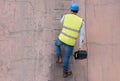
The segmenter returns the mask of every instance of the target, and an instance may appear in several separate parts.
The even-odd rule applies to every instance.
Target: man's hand
[[[83,50],[83,46],[79,46],[79,50]]]

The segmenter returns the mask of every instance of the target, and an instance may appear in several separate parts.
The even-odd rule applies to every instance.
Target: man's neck
[[[71,14],[77,15],[77,13],[70,11],[70,15]]]

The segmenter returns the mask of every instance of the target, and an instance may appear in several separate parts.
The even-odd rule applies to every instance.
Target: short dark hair
[[[72,12],[77,13],[79,12],[75,10],[71,10]]]

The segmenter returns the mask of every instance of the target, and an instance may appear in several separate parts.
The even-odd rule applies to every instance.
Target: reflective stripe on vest
[[[76,42],[76,40],[78,37],[82,23],[82,18],[79,17],[73,14],[67,14],[66,16],[65,14],[63,25],[62,31],[59,36],[58,39],[59,37],[59,41],[60,40],[66,44],[72,46],[74,46]]]
[[[76,38],[67,34],[63,32],[60,33],[68,37],[76,40]]]
[[[67,27],[63,26],[63,28],[76,32],[80,33],[79,32],[81,31],[78,30]]]

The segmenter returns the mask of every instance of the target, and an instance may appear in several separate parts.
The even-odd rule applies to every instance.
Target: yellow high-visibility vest
[[[73,46],[76,44],[76,39],[78,38],[82,23],[82,18],[81,18],[76,15],[72,14],[68,14],[64,16],[63,27],[61,32],[59,36],[58,35],[59,40],[68,45]]]

